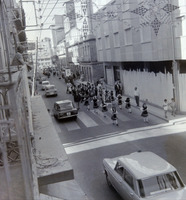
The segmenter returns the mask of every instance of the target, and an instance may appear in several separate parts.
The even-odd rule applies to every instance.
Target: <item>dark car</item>
[[[59,120],[60,119],[72,118],[76,119],[78,114],[78,109],[76,108],[71,100],[60,100],[62,101],[58,101],[54,103],[53,112],[54,117]]]

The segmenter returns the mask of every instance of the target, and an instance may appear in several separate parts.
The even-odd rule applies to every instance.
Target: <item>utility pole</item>
[[[36,43],[36,61],[34,69],[33,77],[32,92],[32,96],[34,96],[37,90],[37,86],[36,82],[37,74],[38,60],[38,38],[37,36]]]
[[[170,17],[171,21],[170,25],[171,31],[171,35],[172,51],[172,65],[173,81],[173,98],[175,99],[176,107],[176,108],[179,113],[180,109],[180,100],[179,85],[179,81],[178,77],[179,73],[179,64],[177,60],[176,62],[175,53],[175,41],[174,26],[173,21],[172,12],[170,12]],[[170,4],[170,0],[169,0],[169,4]]]

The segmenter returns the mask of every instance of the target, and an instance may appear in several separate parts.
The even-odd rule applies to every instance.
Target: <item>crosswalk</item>
[[[74,120],[63,121],[62,124],[64,125],[68,132],[81,129],[84,128],[89,128],[96,127],[100,125],[108,125],[113,123],[113,121],[111,119],[112,111],[109,109],[106,113],[105,118],[102,111],[98,109],[98,110],[90,110],[86,112],[84,111],[80,111],[78,112],[78,116],[76,121]],[[132,120],[124,114],[120,112],[117,113],[118,119],[118,121],[125,122]]]

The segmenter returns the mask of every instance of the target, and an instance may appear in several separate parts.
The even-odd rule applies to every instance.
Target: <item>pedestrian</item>
[[[139,105],[140,95],[137,87],[135,87],[134,90],[134,96],[136,103],[136,104],[139,108]]]
[[[75,91],[74,96],[74,102],[78,103],[77,104],[77,108],[79,111],[80,107],[81,96],[80,93],[78,91]]]
[[[91,110],[90,109],[89,97],[86,97],[85,100],[84,104],[87,108],[87,111]]]
[[[128,111],[128,113],[132,113],[131,107],[130,98],[128,96],[125,101],[125,105],[126,103],[125,107]]]
[[[165,100],[164,98],[163,107],[165,118],[167,118],[168,107],[168,103],[166,98]]]
[[[112,113],[111,118],[113,122],[113,126],[114,125],[118,126],[117,113],[116,109],[112,109]]]
[[[106,112],[108,111],[107,104],[103,102],[102,104],[102,108],[103,116],[106,117]]]
[[[122,99],[121,93],[120,95],[119,93],[117,97],[118,101],[118,105],[121,110],[122,108],[122,102],[123,104]]]
[[[148,123],[148,112],[146,103],[143,103],[143,105],[141,109],[142,112],[141,115],[143,118],[144,122]]]
[[[111,109],[115,109],[116,111],[117,101],[116,103],[116,98],[113,96],[111,96]]]
[[[68,81],[67,86],[66,93],[69,94],[71,94],[72,90],[71,86],[72,88],[72,84],[69,82]]]
[[[97,96],[94,96],[92,102],[93,100],[93,108],[95,113],[98,113],[98,108],[99,108]]]
[[[175,118],[176,112],[176,107],[175,100],[176,99],[172,98],[170,103],[169,104],[169,105],[171,109],[171,113]]]

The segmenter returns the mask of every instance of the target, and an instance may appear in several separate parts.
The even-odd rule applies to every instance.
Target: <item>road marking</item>
[[[141,128],[131,129],[127,131],[119,133],[116,135],[107,135],[106,137],[102,136],[99,138],[89,139],[86,141],[76,143],[72,143],[64,144],[64,148],[65,148],[67,154],[79,153],[80,152],[98,148],[127,142],[132,141],[149,138],[156,137],[164,136],[178,133],[185,132],[185,124],[173,125],[167,124],[165,125],[158,125],[150,126],[145,128]]]
[[[109,117],[107,114],[105,118],[103,112],[98,109],[97,108],[97,112],[96,114],[94,110],[91,110],[91,112],[95,115],[102,121],[106,124],[111,124],[112,122],[111,117],[110,119],[110,115]]]
[[[119,112],[117,112],[117,116],[119,120],[123,121],[124,122],[132,120],[125,115]],[[109,109],[109,113],[112,113],[111,109]]]
[[[78,115],[78,119],[81,120],[82,123],[87,127],[91,127],[98,126],[98,124],[84,112],[79,112]]]
[[[70,122],[65,122],[65,126],[69,132],[70,131],[81,129],[80,128],[80,127],[77,123],[76,121],[68,121]]]

